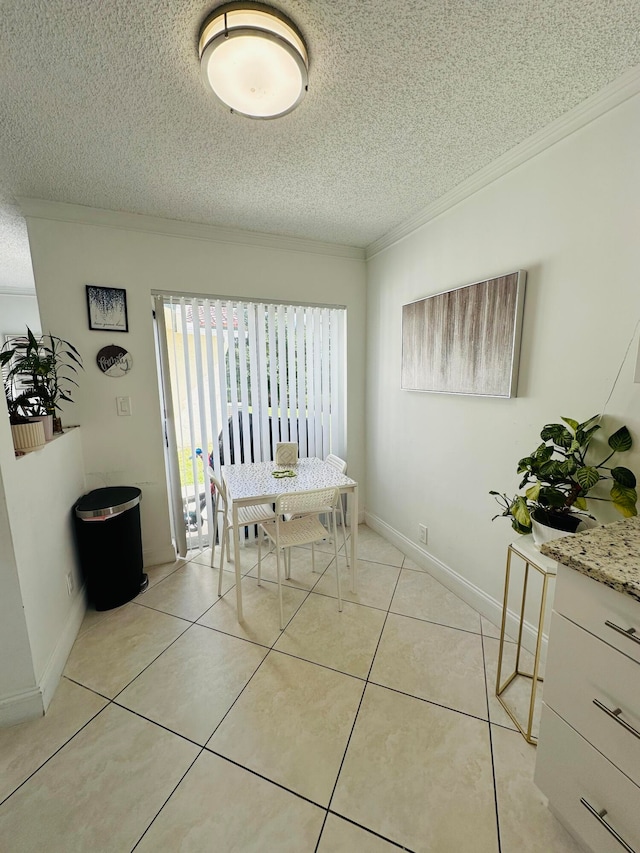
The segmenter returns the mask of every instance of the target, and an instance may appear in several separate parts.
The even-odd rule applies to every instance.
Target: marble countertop
[[[594,579],[616,590],[640,600],[640,517],[633,517],[547,542],[540,547],[541,553]]]

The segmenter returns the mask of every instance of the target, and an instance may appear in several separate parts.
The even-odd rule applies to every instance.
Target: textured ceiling
[[[31,277],[24,227],[15,200],[20,195],[236,228],[316,239],[362,247],[370,244],[496,158],[580,103],[640,62],[640,5],[637,0],[367,0],[278,0],[277,4],[303,31],[310,53],[310,90],[299,109],[276,121],[253,121],[228,113],[208,95],[200,80],[197,47],[199,25],[216,3],[180,0],[0,0],[0,286],[28,286]]]

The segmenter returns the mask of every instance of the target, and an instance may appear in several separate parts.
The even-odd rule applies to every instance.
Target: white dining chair
[[[275,547],[280,619],[280,629],[284,631],[284,614],[282,593],[281,552],[286,550],[288,554],[288,567],[286,567],[287,578],[290,574],[290,549],[296,546],[311,544],[312,571],[315,571],[315,556],[314,543],[326,539],[328,531],[320,520],[319,513],[330,513],[332,521],[338,602],[338,609],[342,612],[342,603],[338,562],[336,531],[336,508],[339,498],[339,490],[335,488],[325,488],[284,494],[277,497],[275,507],[275,519],[261,522],[260,527]],[[258,542],[258,585],[261,585],[261,538]]]
[[[214,522],[211,534],[211,567],[214,568],[216,540],[219,536],[221,551],[218,584],[218,596],[222,596],[222,586],[225,552],[226,547],[227,562],[229,562],[230,546],[229,532],[233,529],[233,520],[232,511],[223,482],[216,477],[213,469],[209,465],[208,470],[209,478],[214,487],[214,493],[213,510]],[[274,519],[274,512],[271,504],[261,504],[252,506],[238,507],[238,527],[258,525],[262,522]],[[220,515],[223,523],[217,522]],[[260,536],[258,542],[260,550]]]
[[[275,455],[275,464],[279,466],[288,466],[286,467],[296,466],[298,462],[298,445],[294,442],[280,442],[276,444]]]
[[[338,503],[338,510],[340,517],[340,521],[343,533],[343,540],[347,568],[350,564],[349,552],[347,547],[345,519],[342,496],[340,496]],[[347,462],[336,455],[330,454],[325,458],[325,462],[333,467],[341,474],[346,474]]]

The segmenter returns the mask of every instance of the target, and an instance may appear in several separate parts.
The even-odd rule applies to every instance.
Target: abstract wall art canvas
[[[86,290],[89,325],[90,330],[96,330],[128,332],[128,325],[126,294],[125,289],[87,285]]]
[[[524,303],[526,271],[519,271],[433,295],[405,305],[402,311],[402,389],[499,397],[516,396],[521,331]]]

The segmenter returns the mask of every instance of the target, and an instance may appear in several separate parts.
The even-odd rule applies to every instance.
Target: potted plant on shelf
[[[21,403],[11,397],[5,383],[5,392],[14,447],[17,455],[21,455],[27,452],[39,449],[45,445],[45,436],[44,427],[41,422],[35,422],[30,418],[21,413]]]
[[[599,414],[582,423],[562,417],[563,424],[548,424],[540,431],[542,442],[531,454],[518,461],[517,473],[524,475],[518,487],[525,492],[510,498],[507,494],[490,491],[504,511],[493,517],[508,517],[514,530],[521,534],[534,533],[534,540],[539,544],[543,541],[576,532],[580,526],[588,526],[593,517],[588,513],[587,501],[609,501],[625,518],[637,515],[636,477],[627,467],[607,465],[614,455],[632,449],[632,438],[626,426],[622,426],[607,439],[608,451],[599,463],[588,461],[587,457],[592,439],[601,427]],[[590,493],[601,481],[610,481],[609,495]]]
[[[0,368],[8,368],[5,378],[5,391],[11,416],[44,420],[46,435],[49,426],[55,424],[57,433],[63,431],[57,414],[61,401],[73,402],[71,395],[74,386],[78,384],[73,376],[82,368],[82,359],[76,348],[68,342],[54,335],[47,334],[37,338],[27,326],[27,335],[23,338],[12,339],[6,343],[0,352]]]

